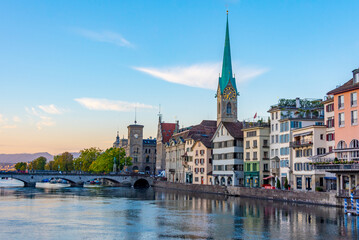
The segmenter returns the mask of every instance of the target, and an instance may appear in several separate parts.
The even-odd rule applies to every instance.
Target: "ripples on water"
[[[358,239],[359,217],[344,216],[342,209],[311,205],[304,205],[245,198],[229,198],[217,195],[188,193],[157,189],[136,190],[131,188],[74,188],[48,189],[12,187],[13,188],[0,188],[0,239],[326,239]]]

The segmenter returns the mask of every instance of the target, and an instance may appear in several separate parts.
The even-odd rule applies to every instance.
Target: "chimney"
[[[352,71],[353,73],[353,84],[359,83],[359,68],[357,69],[356,69]]]
[[[178,133],[179,129],[179,120],[176,120],[175,133]]]
[[[300,98],[298,96],[296,99],[296,108],[300,108],[301,106],[300,102]]]

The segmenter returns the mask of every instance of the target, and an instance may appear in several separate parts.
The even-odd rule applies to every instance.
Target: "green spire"
[[[228,10],[227,12],[227,17],[226,30],[225,41],[224,52],[222,70],[222,74],[220,78],[219,79],[219,86],[222,94],[225,88],[228,84],[230,82],[237,93],[236,83],[235,82],[235,78],[233,77],[231,60],[230,43],[229,34],[228,15]]]

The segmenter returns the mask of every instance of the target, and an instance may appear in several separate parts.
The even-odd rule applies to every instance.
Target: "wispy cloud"
[[[57,107],[53,104],[49,104],[51,105],[39,105],[38,107],[43,111],[46,113],[51,114],[57,114],[55,115],[61,114],[65,112],[64,110],[59,108],[60,107]]]
[[[10,120],[1,114],[0,115],[0,128],[3,129],[12,129],[17,128],[17,124],[16,126],[15,121],[16,123],[15,118],[14,116],[13,121]]]
[[[50,104],[52,105],[40,105],[36,108],[37,107],[30,107],[32,108],[25,107],[26,112],[33,118],[35,118],[35,124],[37,128],[37,129],[41,130],[45,127],[48,127],[56,125],[56,124],[55,120],[51,117],[46,115],[49,114],[61,114],[64,112],[55,106],[56,105]]]
[[[74,29],[74,32],[82,36],[92,40],[95,41],[109,43],[114,44],[121,47],[134,47],[134,45],[126,39],[120,34],[115,32],[109,31],[103,30],[105,31],[94,31],[85,29],[81,29],[78,28]]]
[[[134,108],[143,109],[157,109],[154,106],[141,103],[135,103],[116,100],[103,99],[91,98],[78,98],[74,100],[76,101],[85,107],[91,110],[95,110],[114,111],[125,112],[129,112],[134,110]]]
[[[215,90],[217,88],[218,80],[219,73],[221,72],[221,63],[204,63],[200,64],[196,64],[189,66],[166,67],[162,68],[137,67],[133,67],[135,70],[143,72],[152,76],[169,82],[174,83],[180,84],[188,86]],[[263,74],[269,70],[265,68],[247,67],[241,67],[233,70],[237,73],[236,77],[237,83],[241,83],[256,77]]]

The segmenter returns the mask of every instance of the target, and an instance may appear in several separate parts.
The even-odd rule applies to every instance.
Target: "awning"
[[[269,176],[264,178],[263,179],[263,180],[267,180],[275,177],[273,176]]]
[[[334,177],[324,177],[324,179],[329,180],[336,180],[338,178]]]

